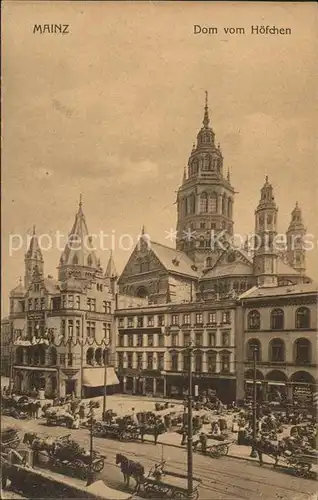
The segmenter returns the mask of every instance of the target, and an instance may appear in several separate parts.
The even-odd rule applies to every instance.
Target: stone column
[[[288,382],[286,383],[287,395],[287,402],[288,404],[292,404],[293,400],[293,387],[292,383]]]
[[[183,369],[183,360],[182,353],[179,352],[178,355],[178,370],[180,373]]]
[[[157,387],[157,382],[156,378],[153,378],[153,393],[154,397],[156,395]]]
[[[126,393],[126,388],[127,380],[125,376],[123,378],[123,393]]]
[[[135,375],[133,378],[133,394],[136,394],[137,392],[137,381]]]
[[[145,395],[146,395],[146,380],[144,377],[142,380],[142,394]]]

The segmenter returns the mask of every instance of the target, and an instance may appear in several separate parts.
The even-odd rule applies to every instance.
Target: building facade
[[[117,369],[122,391],[138,394],[147,394],[183,398],[188,390],[189,357],[187,348],[191,342],[193,346],[192,368],[193,374],[193,390],[196,385],[199,392],[214,389],[221,398],[231,403],[235,398],[236,383],[235,336],[235,301],[207,304],[194,303],[155,305],[132,308],[117,309],[115,315],[118,329],[117,346]]]
[[[318,366],[317,349],[317,310],[318,288],[316,284],[301,284],[284,287],[253,288],[240,297],[238,313],[242,327],[237,331],[237,355],[240,359],[244,359],[244,364],[238,367],[237,392],[238,399],[244,399],[244,394],[249,392],[253,382],[253,349],[256,349],[257,380],[259,397],[264,400],[297,402],[306,401],[311,404],[313,395],[317,390],[317,370]]]
[[[1,321],[1,375],[5,377],[10,377],[11,353],[11,329],[10,322],[8,318],[3,318]]]
[[[9,322],[14,333],[13,374],[14,390],[20,393],[27,393],[33,390],[42,390],[47,397],[64,396],[74,392],[77,397],[95,395],[103,392],[105,375],[109,386],[114,387],[118,382],[114,369],[115,330],[113,322],[115,305],[116,279],[111,255],[105,274],[92,248],[81,201],[66,245],[60,259],[58,270],[58,279],[44,276],[44,260],[35,231],[32,237],[29,248],[25,256],[25,279],[10,293],[10,311]]]

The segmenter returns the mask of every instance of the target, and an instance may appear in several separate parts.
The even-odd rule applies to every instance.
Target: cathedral
[[[275,286],[311,282],[305,273],[305,252],[303,241],[306,231],[302,218],[301,211],[297,203],[291,214],[291,221],[286,233],[286,245],[278,244],[277,233],[278,208],[275,200],[273,188],[267,177],[260,193],[260,201],[255,210],[255,225],[253,233],[240,244],[234,239],[234,206],[235,190],[231,183],[229,168],[225,174],[225,163],[220,144],[216,144],[215,133],[210,125],[207,92],[202,125],[184,171],[182,183],[177,192],[177,210],[176,245],[175,249],[150,240],[144,230],[142,237],[133,252],[119,279],[119,288],[121,292],[140,297],[147,297],[150,303],[157,304],[169,302],[200,301],[218,298],[235,297],[254,286]]]

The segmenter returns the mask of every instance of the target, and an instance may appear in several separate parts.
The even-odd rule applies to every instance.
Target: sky
[[[273,186],[278,208],[278,232],[286,232],[296,200],[300,205],[307,230],[317,243],[317,126],[317,9],[315,3],[267,3],[151,2],[8,2],[3,2],[3,50],[2,65],[3,87],[2,125],[2,312],[7,313],[9,292],[24,274],[23,262],[27,241],[34,224],[39,235],[49,234],[54,244],[57,230],[65,236],[71,229],[81,193],[88,226],[90,233],[110,235],[104,247],[114,246],[114,257],[118,271],[122,271],[128,259],[132,242],[136,242],[143,224],[152,240],[171,245],[166,233],[176,225],[176,193],[203,117],[205,90],[209,92],[210,120],[223,153],[225,171],[230,167],[232,183],[236,190],[234,208],[235,232],[246,234],[254,230],[254,213],[266,175]],[[69,35],[33,33],[33,25],[40,24],[69,24]],[[45,274],[56,275],[60,252],[55,246],[44,252]],[[251,35],[251,25],[291,28],[291,35]],[[307,273],[317,281],[317,244],[307,255]],[[194,35],[194,24],[219,29],[216,35]],[[245,35],[225,35],[223,27],[245,27]],[[109,250],[97,251],[104,268],[108,262]],[[10,251],[10,238],[14,245],[21,246],[20,250]]]

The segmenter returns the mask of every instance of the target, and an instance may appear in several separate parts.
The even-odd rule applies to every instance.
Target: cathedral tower
[[[304,239],[306,232],[305,227],[303,223],[301,211],[297,202],[295,207],[291,214],[291,221],[289,225],[288,229],[286,233],[287,241],[287,250],[286,254],[288,263],[296,270],[301,274],[304,274],[306,269],[306,258],[304,244]]]
[[[261,198],[258,206],[255,212],[255,240],[254,265],[254,274],[257,278],[257,282],[258,286],[277,286],[277,260],[278,256],[275,246],[275,238],[277,234],[277,214],[278,210],[274,198],[272,186],[268,182],[268,176],[261,191]]]
[[[84,279],[88,280],[94,277],[96,273],[100,271],[100,266],[96,257],[93,246],[92,238],[89,236],[88,229],[82,207],[82,199],[80,198],[79,206],[72,229],[68,237],[68,241],[61,256],[58,271],[59,281],[63,281],[71,277],[79,279]]]
[[[25,268],[24,285],[25,289],[28,289],[30,282],[31,284],[33,274],[36,269],[40,274],[43,274],[44,268],[44,262],[42,254],[36,234],[35,229],[35,225],[33,228],[33,232],[28,250],[27,250],[24,261],[25,263]]]
[[[185,252],[194,262],[199,269],[206,267],[207,257],[211,255],[211,238],[224,231],[224,234],[233,234],[233,212],[234,190],[230,182],[229,171],[225,177],[223,170],[223,156],[219,145],[215,146],[215,134],[210,125],[207,91],[203,121],[203,125],[199,132],[188,161],[188,165],[184,172],[182,184],[179,188],[177,196],[177,249]]]

